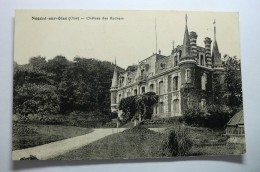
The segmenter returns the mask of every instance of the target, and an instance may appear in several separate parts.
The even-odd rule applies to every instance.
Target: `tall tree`
[[[240,60],[235,57],[231,57],[227,55],[225,55],[225,60],[223,64],[224,64],[225,70],[225,80],[226,92],[225,96],[227,103],[228,106],[234,107],[238,107],[242,105],[242,88],[241,71],[241,67]]]

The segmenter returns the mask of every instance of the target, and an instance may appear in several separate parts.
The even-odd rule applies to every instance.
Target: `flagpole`
[[[156,55],[157,53],[157,28],[156,17],[155,20],[155,31],[156,45]]]

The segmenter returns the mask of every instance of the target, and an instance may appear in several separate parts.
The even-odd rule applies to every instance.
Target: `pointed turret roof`
[[[115,65],[113,77],[112,82],[111,88],[117,88],[118,86],[118,78],[117,80],[118,76],[117,72],[116,59],[115,61]]]
[[[192,57],[191,50],[190,40],[189,33],[187,25],[187,14],[185,17],[186,21],[185,30],[183,43],[182,50],[182,54],[181,58]]]
[[[216,25],[215,19],[213,23],[214,25],[214,39],[212,51],[212,55],[213,65],[216,66],[221,66],[222,64],[221,59],[221,55],[219,51],[217,42],[216,37],[216,27],[215,23]]]

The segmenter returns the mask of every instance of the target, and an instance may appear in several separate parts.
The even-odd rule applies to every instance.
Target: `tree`
[[[36,57],[31,57],[29,60],[29,65],[30,65],[34,68],[41,69],[45,69],[47,61],[46,63],[46,61],[45,57],[38,56]]]
[[[24,84],[24,85],[20,87],[16,87],[14,91],[14,113],[16,113],[24,115],[32,114],[53,115],[58,114],[60,109],[59,103],[59,97],[57,94],[57,90],[55,86],[47,85],[26,84]]]
[[[59,55],[57,56],[52,59],[48,60],[47,64],[46,65],[46,71],[55,75],[55,82],[60,82],[62,78],[63,73],[69,66],[70,64],[71,66],[71,62],[69,62],[66,58],[66,57]]]
[[[239,60],[234,56],[235,57],[231,57],[227,55],[225,55],[225,60],[223,64],[225,69],[225,78],[224,82],[226,87],[226,93],[224,96],[227,105],[233,107],[238,107],[242,105],[242,88],[241,71],[241,67],[240,60]]]
[[[133,119],[135,120],[135,124],[137,123],[136,120],[139,119],[139,124],[143,119],[147,119],[151,118],[151,114],[153,113],[147,111],[148,108],[152,108],[153,105],[158,102],[158,95],[157,95],[153,92],[147,92],[147,93],[140,95],[132,96],[125,98],[122,99],[119,104],[119,109],[123,111],[124,113],[123,118],[125,118],[125,120],[129,120]]]
[[[155,94],[157,93],[152,92],[148,92],[146,93],[141,95],[137,95],[135,98],[136,105],[138,114],[139,122],[139,124],[142,120],[143,119],[151,118],[151,114],[147,114],[147,109],[151,107],[158,102],[158,95]]]

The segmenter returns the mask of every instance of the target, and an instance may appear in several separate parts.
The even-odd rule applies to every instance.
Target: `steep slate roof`
[[[242,110],[237,113],[231,118],[227,124],[227,126],[231,126],[244,125],[244,121],[243,110]]]
[[[114,73],[113,76],[111,88],[116,88],[118,86],[118,82],[117,79],[118,81],[117,77],[118,73],[117,72],[117,66],[115,65]]]

